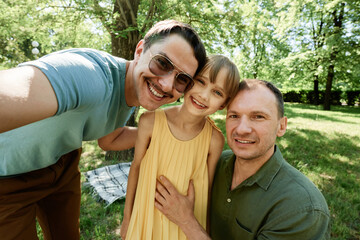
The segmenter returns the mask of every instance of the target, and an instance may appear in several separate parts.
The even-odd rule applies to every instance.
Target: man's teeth
[[[237,142],[246,144],[251,143],[252,143],[252,141],[238,140],[236,140]]]
[[[152,93],[157,97],[161,98],[165,96],[160,94],[149,84],[149,88]]]
[[[199,102],[195,99],[193,97],[193,101],[198,105],[202,107],[206,107],[206,106]]]

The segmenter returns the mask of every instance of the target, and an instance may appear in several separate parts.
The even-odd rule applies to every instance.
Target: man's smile
[[[159,98],[163,98],[164,96],[164,94],[159,93],[155,87],[150,83],[148,81],[148,86],[151,93],[155,96]]]

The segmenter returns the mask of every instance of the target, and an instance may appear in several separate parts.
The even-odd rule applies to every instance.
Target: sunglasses
[[[192,88],[194,84],[194,81],[192,77],[188,74],[182,71],[178,71],[177,69],[181,69],[175,65],[170,59],[165,56],[160,54],[155,54],[152,58],[149,63],[149,69],[151,73],[157,76],[165,76],[170,74],[174,71],[177,71],[177,75],[175,77],[174,87],[179,93],[183,93]]]

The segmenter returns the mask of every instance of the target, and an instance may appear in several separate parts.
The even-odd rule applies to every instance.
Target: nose
[[[209,95],[211,94],[211,90],[208,86],[205,90],[204,88],[202,91],[201,90],[199,94],[202,99],[206,101],[209,99]]]
[[[159,78],[158,82],[160,86],[162,91],[167,92],[172,92],[173,88],[174,88],[175,78],[177,74],[176,71],[174,71],[170,74],[165,76],[163,76]]]
[[[235,130],[237,134],[246,134],[251,133],[252,129],[251,125],[251,121],[245,116],[242,116],[239,120]]]

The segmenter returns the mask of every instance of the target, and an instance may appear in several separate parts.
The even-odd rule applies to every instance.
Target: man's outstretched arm
[[[179,226],[185,234],[189,240],[209,240],[210,238],[205,229],[201,226],[197,220],[194,215],[194,208],[195,194],[194,187],[192,181],[190,181],[188,190],[188,194],[185,196],[180,194],[167,178],[163,176],[161,176],[159,181],[157,181],[156,189],[155,202],[155,207],[160,211],[170,220]]]
[[[58,105],[57,99],[54,91],[46,76],[37,68],[29,66],[21,67],[0,71],[0,133],[14,129],[30,123],[38,121],[54,115],[57,111]]]

